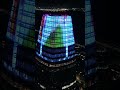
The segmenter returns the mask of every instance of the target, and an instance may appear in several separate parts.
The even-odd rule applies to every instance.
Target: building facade
[[[11,77],[16,78],[17,78],[16,80],[20,81],[24,81],[33,82],[34,80],[34,75],[33,73],[35,69],[34,64],[35,41],[34,37],[35,39],[35,0],[13,0],[13,4],[11,9],[10,18],[8,23],[8,27],[6,37],[6,46],[4,52],[4,56],[2,60],[3,62],[4,69],[9,73]]]
[[[95,55],[96,51],[95,44],[95,35],[94,28],[94,24],[92,16],[91,5],[91,1],[89,0],[85,0],[85,51],[86,55],[85,64],[85,72],[86,86],[87,87],[94,85],[96,81],[95,82],[96,70],[96,62]]]

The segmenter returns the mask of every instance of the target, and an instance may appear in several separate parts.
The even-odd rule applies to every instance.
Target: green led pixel
[[[64,47],[63,40],[63,33],[61,28],[59,24],[54,31],[50,33],[50,35],[47,40],[46,39],[45,46],[46,46],[54,48],[60,47]]]

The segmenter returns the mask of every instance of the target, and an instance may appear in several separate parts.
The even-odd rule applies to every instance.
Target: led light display
[[[94,30],[93,21],[91,15],[91,7],[90,0],[85,0],[85,45],[89,45],[95,42],[95,37]]]
[[[75,56],[74,46],[74,42],[73,29],[72,20],[71,16],[67,15],[54,15],[44,14],[42,18],[40,29],[39,33],[38,38],[37,52],[36,53],[37,55],[45,60],[52,62],[56,62],[64,60],[69,59]]]

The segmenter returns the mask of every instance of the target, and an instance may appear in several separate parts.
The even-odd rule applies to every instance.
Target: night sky
[[[44,7],[60,7],[64,8],[62,7],[69,8],[77,8],[84,7],[84,3],[83,5],[84,1],[85,0],[36,0],[36,8],[37,6]]]
[[[97,41],[98,40],[103,40],[101,39],[106,38],[106,35],[108,31],[107,30],[107,25],[106,27],[107,21],[106,19],[107,15],[105,14],[107,14],[106,10],[107,12],[106,8],[106,4],[105,0],[92,0],[92,11],[95,28],[96,36]]]
[[[117,8],[118,10],[117,6],[119,6],[113,1],[112,0],[108,2],[107,0],[92,0],[92,4],[93,16],[95,24],[96,40],[103,42],[105,42],[109,44],[113,44],[112,45],[114,44],[116,46],[120,46],[120,42],[117,40],[120,38],[119,31],[119,23],[117,22],[118,20],[118,13]]]

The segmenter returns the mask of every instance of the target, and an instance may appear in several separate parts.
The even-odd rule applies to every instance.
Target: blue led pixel
[[[40,51],[39,49],[36,53],[37,55],[45,60],[49,61],[50,62],[57,62],[69,59],[74,57],[75,55],[74,47],[75,41],[74,43],[73,29],[72,20],[71,16],[67,15],[52,15],[44,14],[42,18],[41,25],[42,29],[41,27],[39,31],[40,34],[38,36],[38,40],[37,40],[40,45]],[[69,50],[70,46],[73,46],[71,50],[71,51]]]

